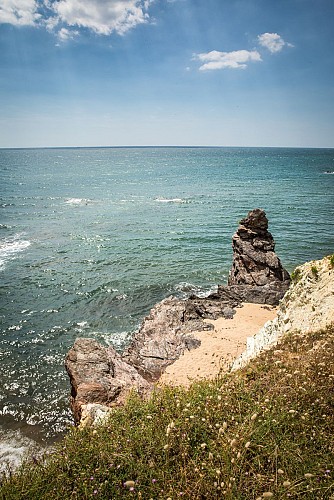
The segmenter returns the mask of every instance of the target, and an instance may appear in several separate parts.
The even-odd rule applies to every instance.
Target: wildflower
[[[226,430],[227,426],[227,422],[223,422],[223,427],[222,425],[223,430]]]
[[[210,451],[208,456],[209,460],[212,460],[213,459],[213,455]]]
[[[237,441],[236,439],[232,439],[230,443],[231,447],[234,448],[237,446]]]
[[[207,443],[203,443],[199,446],[203,449],[205,449],[207,445],[205,444]]]
[[[175,427],[175,425],[173,421],[171,421],[168,425],[166,430],[166,434],[167,436],[169,435],[171,430]]]
[[[282,469],[278,469],[277,472],[279,474],[284,474],[284,471]]]
[[[265,492],[264,494],[263,492],[262,498],[269,498],[273,497],[273,493],[271,492]]]
[[[127,480],[129,481],[125,481],[123,485],[125,485],[123,486],[129,489],[134,488],[135,484],[135,482],[131,480]]]
[[[284,481],[283,484],[284,487],[289,487],[291,484],[291,482],[289,481]]]
[[[308,478],[312,478],[313,476],[314,475],[310,473],[306,473],[305,472],[304,477],[308,479]]]
[[[248,448],[250,448],[248,447],[252,444],[251,443],[249,440],[245,445],[246,450]]]
[[[253,421],[257,418],[258,414],[256,413],[251,416],[251,421]]]

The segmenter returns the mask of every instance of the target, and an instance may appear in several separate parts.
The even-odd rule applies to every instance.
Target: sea
[[[264,208],[269,220],[269,228],[276,242],[276,252],[290,273],[298,264],[334,253],[334,149],[144,147],[104,148],[0,149],[0,464],[17,464],[31,445],[48,446],[64,434],[73,424],[69,406],[70,383],[64,368],[64,358],[77,337],[90,337],[122,351],[152,306],[167,296],[187,297],[191,294],[205,295],[226,282],[232,259],[231,240],[240,220],[253,208]]]

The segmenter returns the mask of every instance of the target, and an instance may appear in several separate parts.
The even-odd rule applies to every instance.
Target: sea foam
[[[10,238],[6,238],[0,242],[0,270],[4,268],[7,261],[15,258],[18,253],[22,252],[31,245],[31,241],[20,239],[21,235],[18,234]]]
[[[91,200],[83,198],[69,198],[67,199],[66,199],[65,203],[69,205],[78,206],[86,205],[91,202]]]

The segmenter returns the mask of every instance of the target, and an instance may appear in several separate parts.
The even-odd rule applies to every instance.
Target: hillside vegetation
[[[271,498],[334,499],[334,430],[333,426],[334,392],[333,354],[334,350],[334,325],[322,330],[305,334],[298,332],[288,333],[276,346],[262,354],[241,370],[219,377],[215,380],[192,384],[189,390],[168,387],[157,390],[150,400],[143,402],[133,394],[124,407],[115,409],[106,425],[91,429],[72,429],[54,453],[47,458],[30,461],[14,474],[3,477],[0,492],[0,499],[113,499],[124,498],[173,500],[178,499],[250,499]]]

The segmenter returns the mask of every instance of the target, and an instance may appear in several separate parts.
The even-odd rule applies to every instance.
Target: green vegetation
[[[330,257],[329,255],[329,259],[330,265],[333,269],[334,267],[334,255],[333,253]]]
[[[301,278],[302,273],[301,272],[300,268],[297,267],[291,274],[291,278],[292,282],[297,283]]]
[[[11,477],[3,478],[0,499],[108,499],[131,498],[147,500],[152,499],[221,499],[240,500],[268,498],[334,499],[334,434],[333,430],[334,384],[333,362],[334,342],[334,325],[325,331],[304,335],[296,332],[288,335],[280,345],[265,353],[242,370],[220,377],[213,382],[194,383],[188,391],[178,388],[167,388],[157,391],[150,401],[142,402],[133,394],[124,408],[115,409],[108,424],[93,430],[72,430],[54,454],[44,462],[27,464]]]
[[[311,267],[311,272],[313,276],[317,279],[318,279],[319,275],[318,268],[314,265],[312,266]]]

